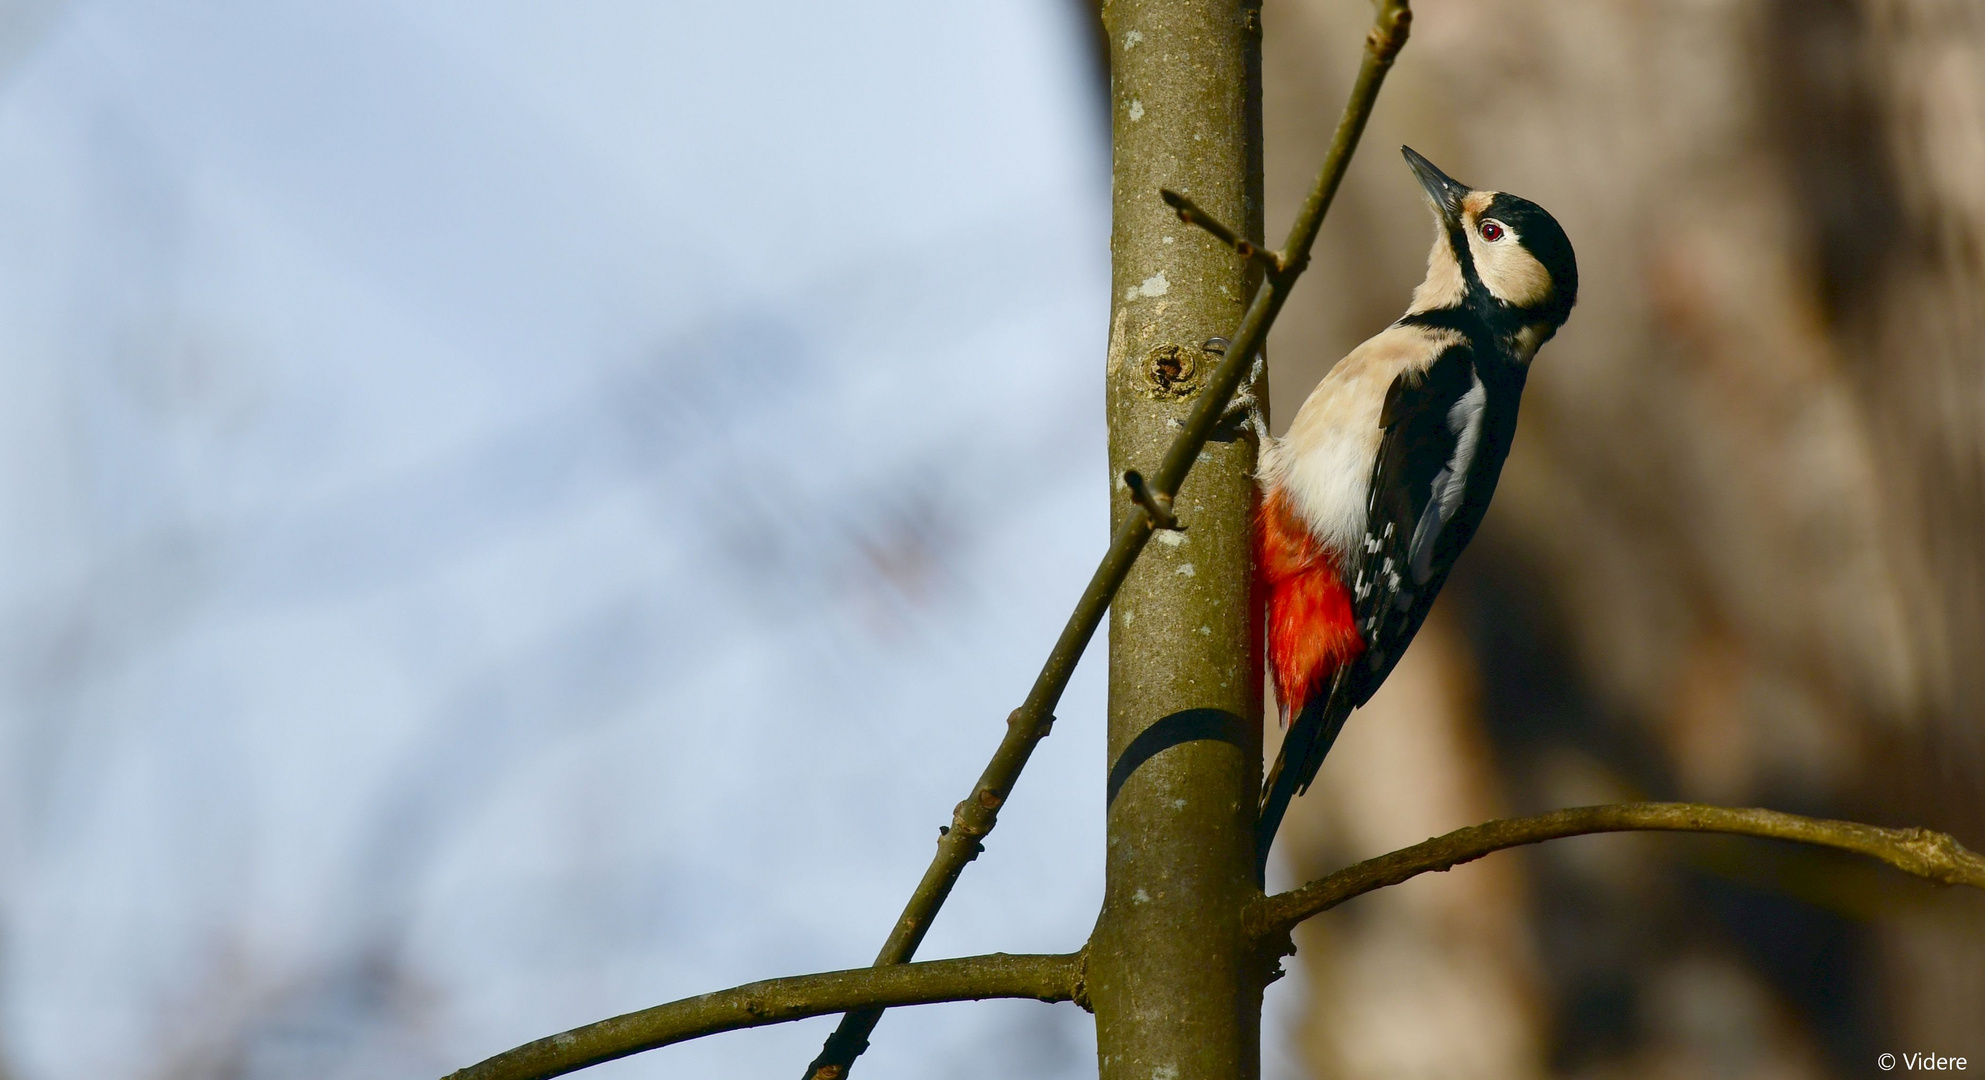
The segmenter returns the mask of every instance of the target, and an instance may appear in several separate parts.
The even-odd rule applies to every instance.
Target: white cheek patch
[[[1532,307],[1550,299],[1552,291],[1550,275],[1540,262],[1519,244],[1517,234],[1506,228],[1503,240],[1493,243],[1482,240],[1472,228],[1469,233],[1471,251],[1480,280],[1494,297],[1517,307]]]

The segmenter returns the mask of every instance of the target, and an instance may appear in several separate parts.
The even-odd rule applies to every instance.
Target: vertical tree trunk
[[[1240,917],[1255,889],[1251,834],[1261,768],[1259,623],[1250,593],[1249,520],[1257,446],[1243,439],[1209,442],[1175,502],[1186,531],[1160,533],[1132,572],[1111,609],[1107,889],[1104,911],[1089,953],[1088,988],[1096,1011],[1102,1080],[1234,1080],[1258,1075],[1262,967],[1245,946]],[[1236,326],[1257,279],[1245,260],[1178,220],[1156,197],[1160,185],[1180,190],[1258,242],[1262,231],[1258,3],[1253,0],[1114,0],[1105,7],[1112,73],[1113,170],[1113,287],[1107,390],[1112,475],[1155,469],[1218,355],[1202,346]],[[1113,519],[1131,512],[1127,490],[1113,484]]]

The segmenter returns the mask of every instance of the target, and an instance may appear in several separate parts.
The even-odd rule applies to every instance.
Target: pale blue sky
[[[311,3],[74,3],[24,21],[0,95],[0,714],[5,754],[0,1050],[24,1077],[424,1077],[571,1024],[754,978],[868,961],[1105,543],[1100,361],[1106,302],[1106,175],[1086,56],[1068,4]],[[1085,668],[994,838],[935,928],[925,955],[1078,946],[1100,899],[1101,693]],[[892,1014],[862,1070],[870,1078],[1093,1074],[1088,1018],[1068,1007],[1008,1002]],[[675,1049],[601,1069],[599,1076],[794,1076],[827,1030],[819,1020]]]

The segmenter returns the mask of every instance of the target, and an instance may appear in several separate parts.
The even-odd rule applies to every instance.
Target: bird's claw
[[[1251,431],[1260,445],[1266,446],[1270,437],[1264,411],[1255,390],[1266,377],[1266,363],[1264,354],[1257,351],[1245,382],[1230,401],[1216,426],[1212,438],[1217,441],[1230,442]],[[1221,338],[1209,339],[1203,347],[1210,352],[1224,352],[1228,342]]]

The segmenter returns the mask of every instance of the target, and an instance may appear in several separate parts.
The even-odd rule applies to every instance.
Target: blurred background
[[[869,961],[1106,541],[1099,368],[1107,297],[1106,53],[1089,0],[936,4],[137,3],[0,0],[0,1076],[424,1078],[575,1023],[754,978]],[[1497,814],[1633,797],[1702,799],[1942,828],[1985,848],[1985,7],[1974,0],[1418,0],[1418,21],[1271,355],[1282,420],[1335,357],[1397,315],[1420,272],[1431,230],[1394,146],[1408,141],[1465,181],[1531,196],[1563,220],[1581,253],[1581,308],[1539,361],[1496,510],[1419,643],[1291,816],[1272,886]],[[1271,1001],[1266,1074],[1273,1078],[1862,1077],[1881,1050],[1985,1054],[1985,901],[1789,847],[1698,838],[1598,837],[1502,856],[1366,898],[1311,924]],[[1101,685],[1085,666],[996,834],[937,924],[924,954],[1075,948],[1101,900]],[[1362,0],[1274,0],[1265,9],[1269,233],[1279,236],[1322,154],[1370,16]],[[860,1069],[874,1077],[1092,1076],[1089,1017],[1066,1006],[989,1002],[892,1013]],[[601,1068],[602,1076],[797,1076],[831,1019],[712,1038]]]

